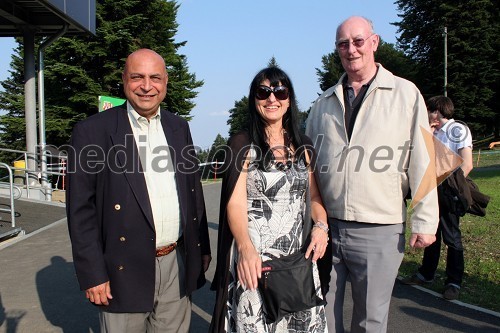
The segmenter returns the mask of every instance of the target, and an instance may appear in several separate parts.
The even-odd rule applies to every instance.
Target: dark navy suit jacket
[[[156,240],[154,222],[144,175],[126,109],[125,104],[92,116],[76,124],[73,130],[71,144],[68,150],[68,169],[67,216],[76,272],[82,291],[110,280],[112,299],[105,310],[111,312],[148,312],[153,310],[155,275],[155,254]],[[204,201],[196,157],[188,124],[185,120],[165,110],[161,110],[161,121],[172,157],[179,202],[184,244],[185,280],[185,292],[188,296],[206,282],[200,257],[204,254],[211,254]]]

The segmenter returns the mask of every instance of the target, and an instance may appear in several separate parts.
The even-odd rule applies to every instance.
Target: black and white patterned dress
[[[263,261],[288,255],[298,252],[302,246],[302,232],[306,190],[308,185],[308,171],[303,162],[302,161],[285,171],[279,171],[273,168],[268,172],[259,169],[251,164],[247,177],[248,226],[250,238]],[[226,332],[321,332],[327,332],[324,306],[320,306],[286,316],[278,322],[269,325],[265,323],[260,294],[258,290],[253,291],[245,289],[239,283],[236,270],[239,254],[234,240],[231,248],[230,273],[228,292],[226,323]],[[313,274],[318,296],[322,297],[317,266],[313,263]],[[252,147],[249,152],[250,157],[255,156],[255,152]]]

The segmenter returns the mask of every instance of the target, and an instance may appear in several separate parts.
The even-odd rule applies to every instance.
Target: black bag
[[[259,288],[263,302],[263,309],[267,324],[278,321],[285,316],[292,313],[312,308],[316,306],[327,304],[326,302],[316,295],[313,275],[312,260],[312,253],[308,259],[305,259],[304,252],[300,251],[298,253],[276,259],[270,260],[262,263],[262,275],[258,282]]]

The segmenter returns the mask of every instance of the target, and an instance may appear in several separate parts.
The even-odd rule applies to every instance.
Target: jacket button
[[[119,209],[120,211],[121,207],[119,204],[115,204],[114,209],[118,211]]]
[[[126,238],[122,236],[122,237],[119,238],[120,241],[123,242],[127,239]]]
[[[124,266],[120,265],[119,267],[118,265],[118,269],[119,271],[124,270]]]
[[[192,188],[192,192],[196,191],[194,190],[196,189]]]
[[[198,219],[195,217],[192,219],[195,221]]]
[[[196,245],[199,247],[202,245],[199,243]]]

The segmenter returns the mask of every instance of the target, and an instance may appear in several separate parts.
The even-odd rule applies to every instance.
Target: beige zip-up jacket
[[[411,216],[412,233],[435,234],[439,219],[435,177],[434,151],[425,102],[417,87],[409,81],[396,76],[378,64],[378,73],[367,91],[356,119],[350,142],[348,139],[344,122],[344,114],[345,110],[342,84],[343,76],[336,85],[324,92],[314,103],[307,121],[306,134],[312,139],[318,154],[316,167],[319,177],[319,186],[329,217],[358,222],[384,224],[394,224],[406,222],[407,210],[404,197],[411,191],[413,212]]]

